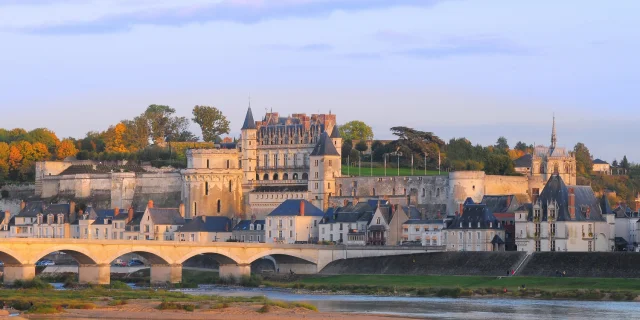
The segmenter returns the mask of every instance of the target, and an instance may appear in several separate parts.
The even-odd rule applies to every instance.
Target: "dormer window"
[[[473,227],[472,226],[470,221],[469,224],[469,228]]]
[[[37,219],[37,224],[42,224],[43,222],[43,216],[42,214],[38,214]]]
[[[462,222],[460,222],[460,228],[464,227],[462,226]]]
[[[254,225],[252,224],[250,224],[250,230],[253,231],[254,229]]]
[[[58,217],[58,224],[63,224],[64,222],[64,216],[63,214],[59,214]]]
[[[489,223],[489,228],[492,228],[492,222]]]
[[[478,222],[477,225],[478,228],[480,228],[480,222]]]
[[[261,225],[259,224],[256,225],[257,230],[261,230]]]

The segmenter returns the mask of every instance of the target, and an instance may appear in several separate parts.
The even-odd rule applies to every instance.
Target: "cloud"
[[[396,52],[398,54],[411,57],[425,59],[438,59],[456,56],[491,55],[524,55],[531,54],[534,50],[522,46],[514,42],[507,39],[494,36],[477,36],[473,37],[458,37],[450,38],[440,41],[436,45],[418,47]]]
[[[69,0],[30,0],[26,2],[11,0],[13,1],[0,3],[0,30],[6,30],[42,34],[74,34],[116,32],[127,31],[138,25],[164,25],[175,26],[213,21],[230,21],[240,23],[255,23],[267,20],[297,17],[306,17],[325,16],[337,11],[355,11],[405,6],[429,7],[446,0],[179,0],[95,0],[91,1]]]

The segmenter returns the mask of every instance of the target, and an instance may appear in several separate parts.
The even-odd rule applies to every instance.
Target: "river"
[[[200,289],[184,290],[179,291],[191,294],[205,294],[227,296],[265,296],[271,299],[289,301],[305,301],[317,306],[320,311],[329,312],[365,313],[403,317],[437,319],[519,319],[523,320],[562,319],[640,319],[640,303],[632,302],[586,301],[547,300],[472,298],[432,298],[410,297],[394,297],[351,295],[329,295],[299,294],[289,290],[285,290],[265,288],[245,288],[210,286],[201,286]]]

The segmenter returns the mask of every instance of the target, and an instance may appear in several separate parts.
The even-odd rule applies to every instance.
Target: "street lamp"
[[[397,156],[397,174],[399,177],[400,164],[399,160],[400,156],[404,155],[403,154],[397,150],[397,151],[391,153],[389,154]]]

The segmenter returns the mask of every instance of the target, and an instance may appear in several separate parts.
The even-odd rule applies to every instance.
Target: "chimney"
[[[574,190],[573,188],[569,188],[568,205],[568,209],[570,216],[571,220],[575,220],[575,195]]]
[[[537,188],[533,188],[532,191],[532,202],[534,205],[537,201],[539,197],[539,189]]]
[[[348,200],[346,199],[344,199],[343,203],[343,207],[344,205],[346,207],[348,203]]]
[[[128,215],[127,222],[128,224],[131,220],[132,221],[134,214],[134,210],[131,206],[128,210]]]
[[[6,210],[8,211],[5,211],[5,213],[3,221],[1,221],[5,224],[9,224],[8,223],[10,219],[11,215],[10,211]]]
[[[70,201],[69,204],[69,210],[70,214],[71,212],[75,212],[76,207],[76,203],[74,201]]]
[[[182,203],[180,203],[179,208],[179,213],[182,218],[186,217],[185,216],[185,205],[182,201]]]
[[[300,205],[299,212],[300,216],[304,216],[305,214],[305,208],[304,210],[305,205],[304,200],[302,200],[300,201]]]
[[[116,206],[114,209],[114,217],[118,216],[119,212],[120,209]]]
[[[459,204],[459,209],[458,211],[461,215],[462,213],[464,208],[464,204],[462,203]]]
[[[154,203],[153,200],[149,200],[147,206],[148,208],[152,208],[154,207]]]
[[[252,214],[251,217],[251,223],[255,223],[255,222],[257,219],[255,214]]]
[[[23,199],[20,204],[20,209],[21,211],[25,209],[26,205],[26,203]]]

